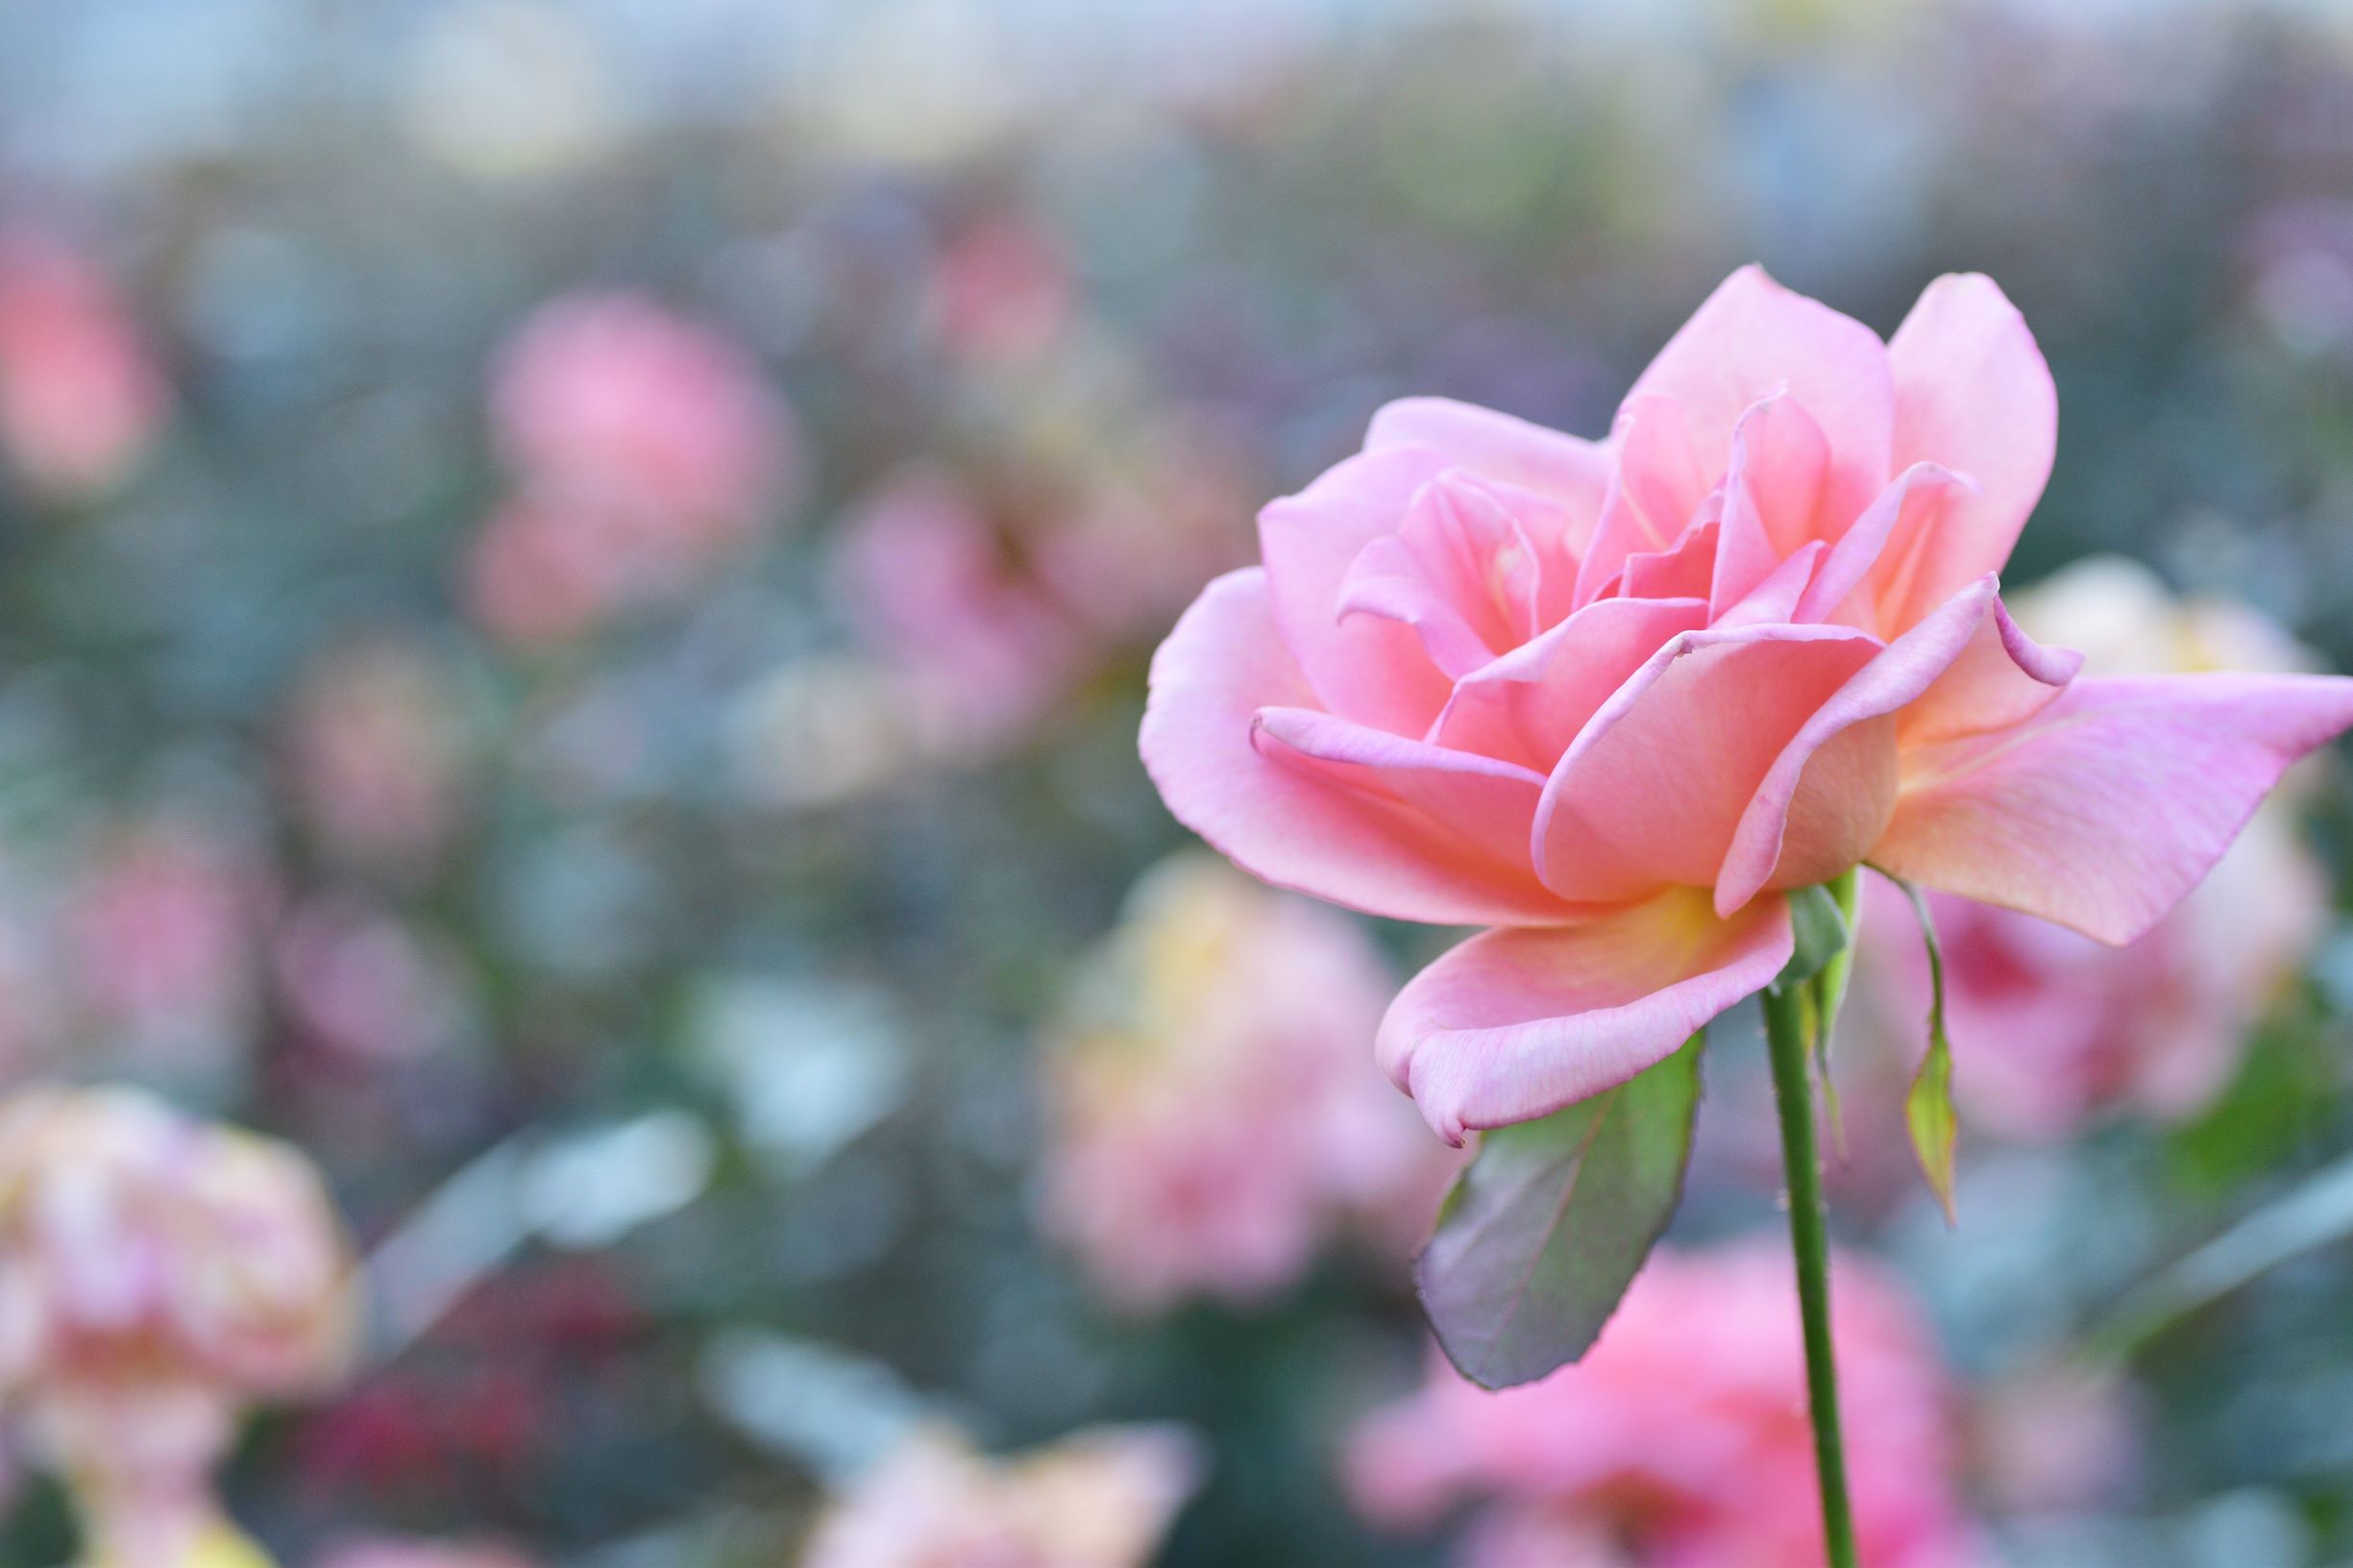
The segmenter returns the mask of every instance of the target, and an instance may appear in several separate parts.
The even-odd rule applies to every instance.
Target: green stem
[[[1795,1258],[1828,1568],[1856,1568],[1856,1551],[1847,1485],[1829,1314],[1827,1240],[1808,1076],[1806,1030],[1801,990],[1775,987],[1764,992],[1763,1002],[1788,1188],[1791,1235]]]

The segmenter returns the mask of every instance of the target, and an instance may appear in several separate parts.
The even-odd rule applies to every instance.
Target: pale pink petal
[[[1664,551],[1629,555],[1624,565],[1619,592],[1631,599],[1706,598],[1709,594],[1716,557],[1720,521],[1705,514],[1704,508],[1675,544]]]
[[[1538,1117],[1625,1081],[1673,1053],[1697,1028],[1771,981],[1792,955],[1793,938],[1785,900],[1759,899],[1729,920],[1717,919],[1703,890],[1676,887],[1642,902],[1593,912],[1573,925],[1490,931],[1451,949],[1407,985],[1384,1018],[1377,1048],[1391,1079],[1408,1090],[1440,1137],[1458,1143],[1467,1129],[1495,1127]]]
[[[1713,624],[1720,630],[1753,625],[1789,623],[1797,619],[1798,604],[1808,590],[1826,548],[1821,539],[1807,541],[1750,590],[1748,594],[1724,611]]]
[[[1423,446],[1445,453],[1449,461],[1484,477],[1532,491],[1564,503],[1574,524],[1589,536],[1608,482],[1611,461],[1606,447],[1489,409],[1446,399],[1422,397],[1390,402],[1373,416],[1364,444],[1365,452],[1407,446]],[[1570,539],[1572,553],[1581,553],[1584,538]]]
[[[1682,534],[1710,490],[1692,448],[1685,412],[1670,399],[1630,395],[1616,418],[1612,440],[1615,460],[1595,533],[1581,559],[1575,588],[1576,604],[1591,602],[1621,573],[1630,554],[1665,550]]]
[[[2053,701],[2083,667],[2084,654],[2071,649],[2041,648],[2025,635],[1997,598],[1991,615],[1980,621],[1967,648],[1925,692],[1898,715],[1899,745],[1908,748],[2017,726]]]
[[[2058,403],[2049,371],[2023,319],[1990,279],[1974,274],[1943,276],[1928,285],[1889,344],[1896,405],[1894,458],[1899,465],[1928,460],[1968,475],[1979,487],[1975,497],[1952,497],[1942,524],[1913,554],[1887,558],[1877,582],[1886,630],[1896,632],[1975,576],[2001,570],[2047,478],[2055,448]]]
[[[1746,410],[1735,429],[1725,488],[1723,541],[1710,596],[1712,607],[1719,616],[1749,595],[1776,565],[1822,535],[1817,524],[1828,453],[1821,427],[1790,396],[1777,393]]]
[[[1897,727],[1890,717],[1921,696],[1956,661],[1998,605],[1997,580],[1989,575],[1968,587],[1867,663],[1805,722],[1777,757],[1744,811],[1716,882],[1715,908],[1728,915],[1767,887],[1785,889],[1825,881],[1857,864],[1879,837],[1895,805],[1898,783]]]
[[[1906,751],[1901,796],[1873,862],[1928,887],[2048,919],[2113,945],[2134,941],[2165,914],[2211,869],[2288,766],[2353,725],[2353,679],[2333,676],[2218,674],[2078,680],[2024,726]]]
[[[1373,539],[1351,566],[1339,591],[1338,613],[1343,622],[1364,616],[1410,628],[1420,641],[1430,663],[1452,681],[1490,663],[1497,654],[1494,638],[1465,616],[1462,605],[1433,578],[1407,541],[1397,533]]]
[[[1974,489],[1973,482],[1934,464],[1923,462],[1913,464],[1888,485],[1837,542],[1796,611],[1796,619],[1818,622],[1832,617],[1864,581],[1888,546],[1891,536],[1924,533],[1949,513],[1954,499],[1951,491]],[[1875,624],[1865,629],[1880,630]]]
[[[1434,663],[1451,678],[1458,678],[1535,635],[1541,629],[1546,577],[1572,582],[1576,562],[1557,544],[1567,526],[1561,506],[1533,493],[1487,483],[1463,469],[1448,469],[1417,490],[1397,531],[1370,541],[1341,582],[1340,614],[1370,614],[1413,626]]]
[[[1611,694],[1672,637],[1705,626],[1708,609],[1703,600],[1642,600],[1616,598],[1595,600],[1536,638],[1458,683],[1432,736],[1439,745],[1522,762],[1547,772]]]
[[[1727,462],[1735,427],[1745,410],[1780,386],[1821,427],[1829,453],[1821,508],[1824,517],[1851,518],[1860,512],[1891,474],[1896,404],[1887,348],[1868,327],[1774,282],[1760,267],[1738,270],[1711,294],[1636,381],[1631,395],[1661,394],[1683,406],[1692,450],[1703,466]]]
[[[1266,707],[1257,713],[1255,745],[1287,748],[1303,761],[1325,765],[1339,785],[1398,798],[1470,841],[1490,859],[1507,864],[1524,857],[1544,775],[1512,763],[1392,735],[1316,711],[1290,707]]]
[[[1766,625],[1688,633],[1668,644],[1619,689],[1587,724],[1548,779],[1534,827],[1533,858],[1545,884],[1568,900],[1614,900],[1644,894],[1667,883],[1714,884],[1740,820],[1777,757],[1806,723],[1882,647],[1876,640],[1846,626]]]
[[[1486,858],[1403,803],[1362,794],[1309,770],[1264,755],[1253,742],[1255,715],[1265,706],[1311,706],[1315,698],[1278,635],[1263,570],[1247,568],[1213,581],[1155,655],[1140,745],[1144,764],[1172,813],[1228,857],[1264,881],[1374,914],[1435,924],[1505,924],[1559,919],[1560,904],[1537,886],[1524,866]]]
[[[1405,734],[1422,734],[1450,693],[1451,682],[1432,662],[1411,626],[1373,616],[1340,614],[1342,585],[1353,564],[1373,540],[1391,533],[1403,523],[1414,495],[1448,465],[1442,454],[1427,448],[1394,448],[1343,460],[1298,494],[1269,502],[1259,517],[1262,551],[1281,637],[1323,708]]]

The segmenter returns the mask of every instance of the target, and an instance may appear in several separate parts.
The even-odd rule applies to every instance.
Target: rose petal
[[[1711,294],[1638,379],[1631,395],[1659,394],[1682,405],[1691,448],[1712,479],[1724,472],[1710,465],[1728,462],[1734,429],[1745,410],[1784,383],[1792,399],[1820,426],[1829,452],[1821,506],[1823,516],[1843,519],[1857,516],[1892,472],[1896,398],[1886,347],[1870,329],[1816,301],[1783,288],[1757,266],[1739,269]]]
[[[1892,536],[1907,543],[1934,527],[1949,511],[1954,490],[1974,490],[1973,482],[1931,463],[1914,463],[1887,486],[1837,542],[1796,611],[1796,620],[1824,621],[1838,613],[1887,550]],[[1878,625],[1875,612],[1864,629],[1890,636],[1910,626],[1887,627]]]
[[[1417,490],[1397,531],[1373,539],[1352,564],[1340,587],[1340,614],[1368,613],[1413,626],[1434,665],[1455,680],[1532,638],[1541,628],[1545,579],[1573,580],[1575,562],[1557,544],[1567,527],[1561,506],[1531,492],[1490,484],[1462,469],[1448,469]]]
[[[1771,981],[1792,955],[1793,937],[1785,900],[1761,898],[1728,921],[1715,918],[1703,890],[1675,887],[1642,902],[1593,911],[1572,925],[1486,932],[1450,950],[1408,984],[1382,1021],[1377,1052],[1391,1079],[1409,1092],[1439,1136],[1458,1144],[1467,1129],[1496,1127],[1541,1116],[1630,1078],[1674,1052],[1700,1026]]]
[[[1810,540],[1772,571],[1746,595],[1718,617],[1714,625],[1720,630],[1753,625],[1789,623],[1796,619],[1799,603],[1812,582],[1826,547],[1822,539]]]
[[[2289,765],[2353,725],[2353,679],[2330,676],[2229,674],[2078,680],[2024,726],[1905,751],[1902,790],[1894,818],[1871,858],[1890,870],[1932,888],[2048,919],[2113,945],[2131,942],[2159,919],[2212,868]]]
[[[1968,646],[1928,690],[1898,715],[1899,745],[1908,748],[2015,726],[2027,721],[2057,698],[2083,667],[2084,654],[2071,649],[2042,648],[2029,639],[1997,598],[1990,614],[1978,624]]]
[[[1820,426],[1789,395],[1777,393],[1748,408],[1735,428],[1725,487],[1723,536],[1710,600],[1719,618],[1747,596],[1782,561],[1824,534],[1818,521],[1828,453]]]
[[[1998,605],[1998,582],[1991,575],[1969,586],[1904,636],[1880,650],[1807,719],[1778,756],[1744,810],[1715,883],[1717,911],[1728,915],[1767,887],[1786,889],[1825,881],[1859,862],[1877,840],[1894,807],[1898,784],[1897,727],[1887,719],[1926,691],[1958,659]]]
[[[1713,576],[1720,523],[1703,509],[1673,546],[1663,551],[1630,554],[1625,563],[1618,592],[1630,599],[1707,598]]]
[[[1443,455],[1427,448],[1394,448],[1343,460],[1297,495],[1271,502],[1260,514],[1262,551],[1280,635],[1324,709],[1403,734],[1422,734],[1447,698],[1452,684],[1431,662],[1411,626],[1373,616],[1340,616],[1342,582],[1367,545],[1400,527],[1416,493],[1447,466]]]
[[[2058,402],[2048,368],[2022,316],[1991,280],[1974,274],[1942,276],[1928,285],[1889,344],[1896,405],[1894,458],[1900,465],[1930,460],[1971,477],[1980,489],[1974,497],[1952,497],[1941,525],[1912,556],[1885,558],[1878,582],[1884,627],[1898,631],[1972,579],[2002,568],[2048,478],[2055,447]]]
[[[1281,747],[1309,761],[1329,765],[1340,785],[1390,795],[1426,813],[1430,821],[1467,839],[1492,859],[1507,864],[1525,856],[1534,811],[1545,779],[1541,773],[1512,763],[1395,736],[1316,711],[1290,707],[1266,707],[1255,716],[1255,745]]]
[[[1573,600],[1579,606],[1593,601],[1636,552],[1666,550],[1683,533],[1709,489],[1694,453],[1683,410],[1669,398],[1630,396],[1616,417],[1612,440],[1614,464],[1594,536],[1581,562]]]
[[[1533,859],[1544,883],[1568,900],[1611,900],[1639,895],[1667,883],[1714,884],[1743,814],[1777,759],[1809,719],[1882,649],[1876,640],[1848,627],[1762,625],[1680,635],[1650,659],[1596,714],[1549,777],[1534,826]]]
[[[1705,600],[1612,599],[1596,600],[1538,637],[1460,681],[1432,731],[1436,744],[1523,763],[1547,773],[1604,702],[1673,635],[1701,629],[1706,623]]]
[[[1242,868],[1268,882],[1373,914],[1437,924],[1510,924],[1559,919],[1561,907],[1525,869],[1482,855],[1402,802],[1380,798],[1262,753],[1253,742],[1254,717],[1264,706],[1311,706],[1314,695],[1278,635],[1264,571],[1247,568],[1213,581],[1154,657],[1140,746],[1144,765],[1173,814]]]

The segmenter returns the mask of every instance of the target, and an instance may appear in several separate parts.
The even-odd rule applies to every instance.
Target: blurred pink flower
[[[288,783],[304,817],[321,842],[346,859],[380,870],[413,871],[429,865],[456,829],[462,800],[463,734],[458,696],[431,655],[413,644],[377,636],[338,646],[306,675],[290,707],[285,731]]]
[[[1331,1234],[1354,1225],[1394,1241],[1400,1255],[1430,1218],[1453,1163],[1363,1056],[1392,983],[1368,937],[1346,917],[1260,887],[1207,855],[1185,854],[1163,864],[1138,885],[1121,926],[1085,965],[1044,1059],[1053,1125],[1041,1195],[1045,1227],[1078,1252],[1105,1295],[1129,1310],[1157,1310],[1193,1293],[1247,1303],[1295,1283]]]
[[[2293,977],[2327,923],[2327,882],[2322,867],[2296,838],[2294,773],[2287,789],[2261,808],[2211,873],[2163,920],[2131,945],[2114,949],[2046,921],[1945,895],[1931,900],[1946,958],[1955,1093],[1970,1123],[2018,1138],[2059,1138],[2097,1112],[2121,1106],[2165,1120],[2200,1111],[2231,1077],[2249,1029]],[[2314,658],[2278,628],[2241,605],[2176,601],[2147,569],[2117,558],[2081,562],[2016,599],[2016,617],[2035,635],[2084,649],[2089,670],[2113,674],[2236,670],[2292,671],[2310,668]],[[1911,910],[1899,894],[1877,885],[1868,894],[1855,1021],[1906,1063],[1924,1048],[1929,975]]]
[[[1062,525],[1044,533],[1033,548],[1040,578],[1082,623],[1103,638],[1124,641],[1142,635],[1160,636],[1207,581],[1248,559],[1246,484],[1239,455],[1206,421],[1164,411],[1144,430],[1144,445],[1128,471],[1102,481]]]
[[[490,410],[499,449],[518,482],[518,496],[485,526],[470,574],[475,608],[494,633],[520,643],[560,639],[628,604],[670,598],[691,586],[763,532],[789,481],[796,447],[788,415],[749,356],[711,331],[633,294],[563,296],[540,308],[503,351],[495,373]]]
[[[1045,591],[977,502],[942,472],[911,468],[895,475],[856,508],[846,525],[839,565],[844,590],[868,642],[903,679],[910,720],[925,742],[946,751],[984,749],[1029,729],[1078,677],[1090,649],[1089,640],[1055,597]]]
[[[30,490],[54,499],[82,499],[112,487],[143,454],[169,410],[170,395],[136,325],[113,285],[90,261],[50,236],[29,231],[0,232],[0,448]]]
[[[1073,314],[1074,290],[1067,259],[1055,240],[1034,222],[1017,216],[996,216],[972,224],[949,241],[939,256],[933,277],[933,306],[939,331],[951,353],[985,364],[1027,361],[1050,347],[1067,327]]]
[[[0,1405],[20,1422],[34,1456],[68,1479],[102,1547],[100,1561],[176,1566],[196,1542],[225,1534],[208,1482],[247,1402],[311,1392],[341,1369],[354,1324],[349,1261],[339,1222],[313,1168],[291,1148],[234,1129],[193,1121],[135,1090],[33,1088],[0,1103]]]
[[[1198,1484],[1200,1460],[1194,1443],[1179,1430],[1156,1427],[1091,1428],[1010,1460],[978,1455],[959,1434],[938,1429],[918,1432],[879,1463],[821,1518],[800,1560],[801,1568],[1144,1568],[1177,1511]]]
[[[1479,1503],[1483,1514],[1467,1540],[1465,1561],[1486,1568],[1526,1561],[1527,1541],[1551,1541],[1564,1563],[1675,1568],[1820,1561],[1823,1554],[1793,1268],[1784,1248],[1760,1240],[1700,1253],[1655,1252],[1585,1359],[1538,1383],[1496,1393],[1478,1389],[1435,1358],[1423,1390],[1371,1415],[1352,1437],[1346,1477],[1360,1512],[1389,1529],[1425,1528],[1458,1504]],[[1873,1568],[1949,1568],[1981,1560],[1977,1541],[1957,1499],[1949,1386],[1933,1341],[1900,1285],[1862,1258],[1840,1256],[1831,1269],[1840,1392],[1850,1433],[1869,1434],[1847,1448],[1861,1559]]]
[[[1156,654],[1140,745],[1171,812],[1254,875],[1368,913],[1434,924],[1486,926],[1407,983],[1380,1028],[1379,1059],[1446,1139],[1541,1116],[1630,1079],[1678,1049],[1695,1028],[1771,983],[1794,951],[1789,894],[1872,862],[1935,890],[2031,912],[2120,944],[2148,930],[2218,861],[2244,819],[2294,761],[2353,726],[2353,681],[2300,674],[2077,678],[2077,657],[2035,646],[2002,609],[1998,577],[2049,473],[2057,418],[2054,384],[2024,321],[1990,279],[1950,275],[1931,282],[1891,340],[1747,267],[1723,282],[1635,380],[1606,439],[1592,442],[1443,399],[1394,402],[1374,415],[1362,451],[1260,514],[1262,564],[1208,586]]]
[[[61,929],[65,962],[85,1030],[93,1038],[133,1057],[208,1060],[220,1057],[242,1041],[254,1007],[255,937],[263,893],[257,871],[232,842],[186,821],[159,820],[119,829],[105,839],[67,887]]]
[[[584,634],[629,597],[629,575],[635,550],[625,529],[615,526],[608,513],[562,511],[525,495],[508,501],[482,526],[467,566],[467,595],[473,613],[487,630],[503,642],[524,647],[559,643]]]
[[[1972,1402],[1970,1426],[1974,1467],[1989,1504],[2006,1515],[2079,1510],[2112,1498],[2134,1470],[2139,1445],[2131,1391],[2113,1373],[2061,1364],[2032,1364],[2017,1368],[1980,1391]]]
[[[315,1561],[314,1568],[531,1568],[531,1559],[510,1548],[477,1543],[432,1542],[383,1538],[354,1541],[333,1548]]]
[[[310,1037],[336,1052],[369,1061],[387,1062],[424,1055],[454,1041],[463,1026],[463,999],[455,980],[455,956],[432,945],[396,915],[362,904],[321,898],[295,907],[282,926],[275,943],[276,973],[288,1015]]]

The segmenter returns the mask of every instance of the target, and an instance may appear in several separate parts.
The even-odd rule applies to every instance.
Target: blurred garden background
[[[1598,435],[1635,370],[1721,278],[1746,260],[1886,331],[1936,273],[1990,272],[2034,327],[2061,393],[2057,469],[2008,582],[2028,628],[2108,668],[2353,667],[2353,12],[2332,4],[1436,0],[15,0],[0,7],[0,1081],[121,1087],[284,1140],[316,1165],[353,1240],[364,1298],[338,1352],[239,1427],[219,1484],[239,1526],[289,1568],[439,1540],[549,1568],[1075,1568],[1660,1562],[1618,1513],[1560,1482],[1430,1476],[1410,1438],[1483,1415],[1401,1405],[1430,1373],[1408,1267],[1452,1163],[1372,1062],[1371,1031],[1395,986],[1447,939],[1285,900],[1194,857],[1135,755],[1149,649],[1211,576],[1254,558],[1253,513],[1352,450],[1385,400],[1438,393]],[[2353,791],[2341,752],[2311,764],[2190,907],[2118,956],[2009,917],[1951,918],[1963,1160],[1956,1231],[1908,1165],[1899,1104],[1923,1036],[1916,937],[1879,921],[1838,1051],[1846,1139],[1831,1218],[1888,1345],[1940,1544],[1899,1560],[2292,1568],[2353,1556]],[[57,1362],[9,1365],[8,1268],[69,1277],[129,1223],[60,1198],[50,1224],[13,1221],[0,1148],[0,1380],[17,1433],[0,1454],[0,1562],[47,1568],[79,1549],[34,1412]],[[1728,1271],[1782,1222],[1757,1023],[1746,1009],[1716,1029],[1678,1267]],[[838,1505],[886,1477],[898,1522],[1014,1506],[1049,1516],[1065,1556],[914,1555]]]

